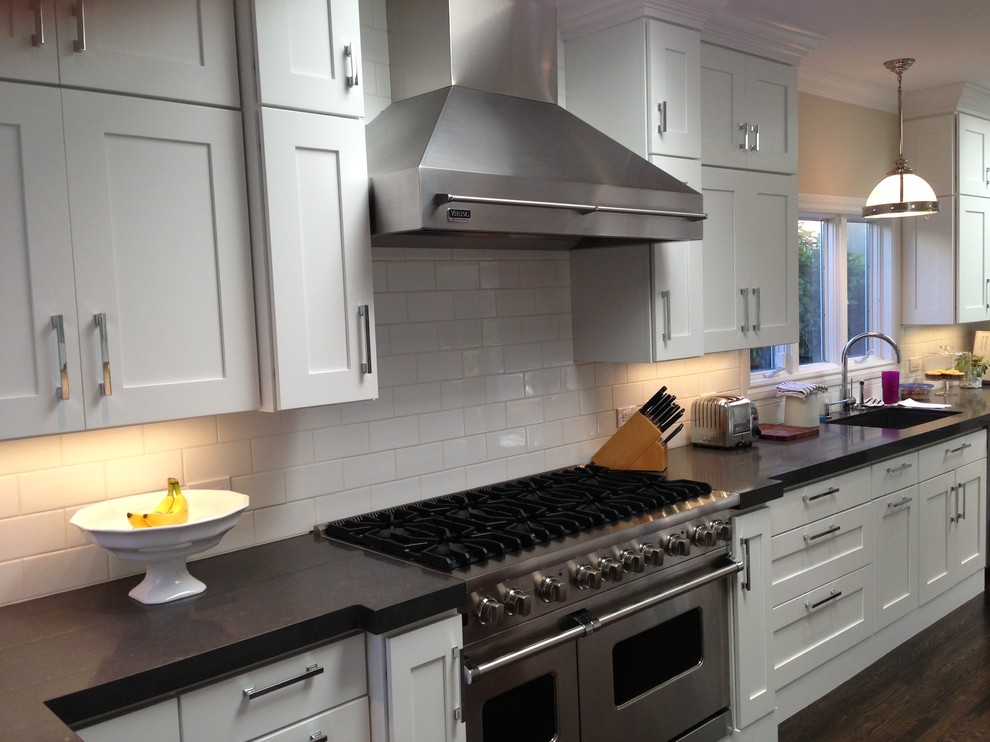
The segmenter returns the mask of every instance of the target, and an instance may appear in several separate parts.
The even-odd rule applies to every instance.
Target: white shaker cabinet
[[[376,742],[464,742],[466,734],[461,712],[461,673],[460,650],[462,646],[461,618],[458,614],[414,628],[383,636],[368,635],[370,694],[373,701],[372,720],[372,735]]]
[[[0,258],[0,346],[5,350],[0,356],[0,438],[30,436],[82,429],[85,425],[79,354],[79,323],[77,319],[68,203],[65,191],[66,178],[60,92],[54,88],[0,82],[0,174]]]
[[[594,31],[565,42],[567,108],[573,113],[607,134],[634,152],[693,158],[701,157],[700,84],[700,32],[650,19],[637,19],[630,22]]]
[[[31,127],[4,127],[4,156],[22,155],[3,182],[15,210],[4,229],[13,229],[23,222],[24,232],[4,244],[15,270],[5,274],[4,336],[21,351],[12,355],[3,384],[13,386],[0,404],[12,414],[3,416],[0,438],[132,424],[257,408],[258,392],[249,238],[240,119],[238,112],[161,101],[17,84],[0,87],[4,116],[44,112],[44,120]],[[63,349],[51,318],[61,316]]]
[[[647,363],[703,355],[702,246],[701,241],[690,241],[574,250],[571,254],[571,283],[574,355],[577,361]],[[700,191],[701,169],[699,160],[654,157],[653,162]]]
[[[236,50],[232,4],[227,0],[205,0],[194,3],[139,3],[132,0],[43,0],[39,3],[27,2],[4,4],[11,6],[12,32],[0,42],[0,76],[32,82],[56,83],[72,87],[236,107],[239,103]]]
[[[275,400],[277,408],[286,409],[377,397],[378,374],[374,354],[373,292],[370,254],[364,128],[363,121],[265,108],[261,112],[264,170],[264,199],[269,282],[269,308],[273,339]]]
[[[906,488],[876,499],[872,502],[872,515],[875,546],[873,562],[875,575],[874,588],[874,607],[875,627],[877,631],[913,611],[919,604],[918,591],[919,489],[917,485]]]
[[[308,112],[319,109],[359,116],[363,108],[351,105],[363,95],[338,77],[344,60],[338,43],[347,28],[357,37],[357,3],[353,0],[318,3],[238,0],[238,33],[242,48],[258,47],[259,60],[242,59],[242,90],[252,222],[263,409],[288,409],[376,398],[378,394],[365,133],[362,119]],[[313,78],[297,74],[296,61],[324,59],[330,54],[329,69],[316,64]],[[351,103],[322,94],[333,88]],[[318,69],[335,73],[327,79]],[[272,52],[274,43],[282,52]]]
[[[294,0],[287,2],[280,0],[255,0],[252,4],[257,60],[257,81],[262,105],[288,108],[360,118],[364,114],[364,88],[362,83],[359,14],[357,0]]]
[[[775,688],[773,677],[772,654],[769,646],[771,567],[771,534],[770,509],[762,508],[732,518],[732,556],[744,563],[744,569],[734,581],[731,608],[733,617],[732,652],[733,680],[733,721],[737,730],[746,727],[773,711],[775,704]]]
[[[248,223],[240,114],[234,111],[136,98],[63,90],[67,170],[87,428],[95,428],[253,409],[259,404]]]
[[[794,67],[705,43],[701,47],[701,143],[703,164],[786,173],[797,173],[797,71]]]
[[[709,216],[705,223],[703,251],[704,277],[704,348],[706,353],[796,342],[798,330],[797,272],[797,177],[704,166],[702,180],[705,209]]]

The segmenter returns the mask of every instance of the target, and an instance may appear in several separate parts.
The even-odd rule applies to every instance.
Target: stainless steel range
[[[739,504],[739,496],[692,481],[669,481],[659,473],[619,471],[591,466],[568,468],[329,523],[324,535],[463,577],[470,597],[464,607],[463,700],[467,737],[472,741],[567,742],[571,740],[720,740],[729,733],[728,578],[742,567],[727,556],[731,530],[725,511]]]

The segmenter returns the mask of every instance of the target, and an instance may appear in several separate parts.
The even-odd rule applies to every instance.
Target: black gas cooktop
[[[326,536],[447,571],[511,553],[544,542],[659,509],[711,493],[709,484],[687,480],[668,480],[658,472],[619,471],[593,466],[562,469],[328,523],[324,530]]]

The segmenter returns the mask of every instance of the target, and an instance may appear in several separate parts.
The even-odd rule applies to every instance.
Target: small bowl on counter
[[[930,402],[934,387],[934,383],[922,382],[906,382],[899,385],[899,397],[901,401],[909,399],[920,402]]]

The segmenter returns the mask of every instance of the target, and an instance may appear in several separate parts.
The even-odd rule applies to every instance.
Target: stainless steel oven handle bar
[[[736,574],[744,569],[744,564],[729,557],[729,563],[705,575],[680,584],[667,590],[626,606],[597,618],[593,617],[585,611],[579,611],[571,617],[580,624],[570,628],[561,633],[525,646],[517,650],[479,664],[474,663],[469,657],[463,655],[463,680],[468,684],[490,672],[581,636],[590,634],[603,627],[641,611],[732,574]]]
[[[438,204],[457,202],[539,208],[545,208],[569,210],[585,213],[592,213],[596,212],[658,216],[681,217],[694,221],[707,220],[707,213],[695,212],[672,211],[626,207],[619,207],[561,202],[539,201],[476,196],[445,193],[437,193],[435,199]]]

